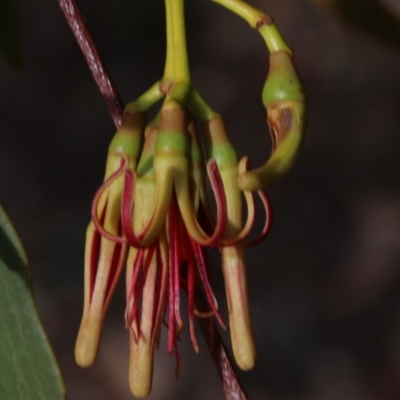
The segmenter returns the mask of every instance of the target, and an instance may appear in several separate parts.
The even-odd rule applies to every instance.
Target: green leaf
[[[27,259],[21,243],[10,221],[0,205],[0,399],[21,400],[61,400],[65,398],[65,391],[57,364],[40,322],[33,297],[32,286]]]
[[[21,45],[18,37],[15,19],[7,0],[0,0],[0,52],[11,65],[16,68],[22,68],[24,63],[23,61]]]
[[[314,2],[322,4],[332,9],[336,12],[348,23],[360,30],[373,36],[390,45],[400,48],[400,21],[378,0],[313,0]]]

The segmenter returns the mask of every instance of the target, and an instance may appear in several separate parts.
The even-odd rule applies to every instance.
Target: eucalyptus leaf
[[[377,38],[386,43],[395,47],[400,48],[400,22],[393,13],[378,0],[311,0],[314,2],[328,7],[335,11],[339,15],[348,23],[358,29]]]
[[[17,31],[15,18],[9,5],[8,0],[0,0],[0,52],[11,65],[16,68],[21,68],[24,64],[22,55],[22,51]]]
[[[10,221],[0,205],[0,400],[61,400],[65,398],[65,391],[57,364],[39,319],[34,300],[27,258],[21,243]]]

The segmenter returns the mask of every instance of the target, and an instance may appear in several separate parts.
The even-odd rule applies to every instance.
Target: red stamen
[[[181,265],[187,262],[190,258],[190,242],[187,231],[184,225],[181,216],[179,219],[179,223],[177,223],[178,227],[178,241],[177,239],[178,245],[178,258],[180,265]]]
[[[169,289],[168,287],[169,295],[169,310],[168,333],[168,343],[167,350],[170,355],[172,354],[176,343],[176,327],[175,323],[177,319],[176,310],[176,297],[178,293],[178,303],[179,301],[179,269],[177,277],[176,270],[176,256],[175,254],[177,250],[176,246],[174,242],[175,236],[176,207],[175,200],[175,196],[173,196],[168,214],[168,219],[167,223],[169,248]],[[175,283],[178,276],[178,284]],[[178,290],[176,290],[176,285],[178,285]]]
[[[175,297],[174,284],[174,272],[170,266],[169,271],[169,286],[168,290],[169,300],[169,308],[168,331],[168,335],[167,350],[168,354],[172,355],[175,346],[176,340],[176,328],[175,323],[174,304],[175,300],[174,295]]]
[[[170,249],[172,263],[171,267],[174,273],[174,290],[175,294],[174,311],[175,317],[178,327],[178,334],[180,333],[183,327],[182,320],[180,314],[180,274],[179,251],[178,223],[177,216],[177,208],[176,199],[174,195],[171,202],[172,238],[172,247],[170,243]]]
[[[155,305],[156,303],[155,311],[153,315],[153,325],[151,334],[153,338],[157,333],[154,329],[159,329],[159,325],[158,321],[159,321],[164,308],[164,304],[165,294],[162,294],[166,271],[164,263],[161,256],[161,245],[159,241],[158,242],[156,248],[157,275],[155,299]]]
[[[196,260],[198,269],[204,288],[207,300],[212,311],[223,329],[227,329],[221,317],[215,304],[215,297],[212,290],[208,277],[207,269],[204,257],[203,252],[199,244],[192,239],[191,240],[192,246]]]
[[[196,339],[194,328],[195,305],[194,298],[194,291],[195,287],[194,282],[194,266],[192,262],[188,262],[187,277],[188,302],[189,324],[191,340],[196,353],[200,350]]]

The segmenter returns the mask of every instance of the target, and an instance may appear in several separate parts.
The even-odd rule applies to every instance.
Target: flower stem
[[[196,89],[192,87],[192,88],[189,95],[189,103],[193,108],[201,120],[205,121],[209,121],[210,120],[217,114],[206,102],[197,91]]]
[[[160,88],[160,82],[157,82],[152,86],[144,93],[138,98],[136,100],[129,103],[125,106],[124,113],[128,112],[132,113],[137,112],[147,112],[153,105],[164,97],[164,95]]]
[[[167,47],[166,62],[163,80],[173,83],[173,90],[171,96],[179,101],[185,101],[191,82],[188,59],[186,44],[185,21],[184,14],[184,0],[165,0],[166,14]]]
[[[228,9],[242,18],[250,24],[250,26],[257,29],[263,38],[270,52],[285,51],[292,55],[290,47],[285,42],[276,27],[271,17],[259,10],[240,0],[211,0]]]

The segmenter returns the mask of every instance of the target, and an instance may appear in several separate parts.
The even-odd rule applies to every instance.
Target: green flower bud
[[[258,190],[264,188],[278,179],[290,169],[297,157],[305,134],[305,110],[306,112],[304,93],[290,55],[285,50],[270,54],[270,70],[262,94],[263,103],[266,108],[269,127],[272,140],[272,152],[266,163],[258,168],[239,175],[237,183],[240,190]]]

